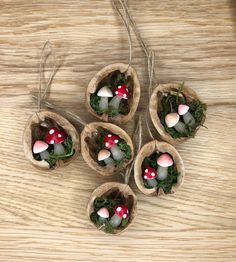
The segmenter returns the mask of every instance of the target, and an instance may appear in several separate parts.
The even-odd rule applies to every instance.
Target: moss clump
[[[124,197],[120,194],[114,197],[116,198],[112,198],[112,196],[104,197],[106,196],[98,197],[94,200],[94,212],[91,213],[90,218],[93,223],[99,228],[100,228],[106,232],[112,234],[114,230],[112,226],[109,221],[110,218],[115,214],[114,210],[117,205],[124,205],[126,201],[125,201]],[[99,217],[97,213],[100,208],[104,208],[103,207],[107,208],[109,212],[110,215],[108,219],[104,222],[99,221]],[[123,219],[120,225],[117,229],[124,229],[129,221],[129,217],[125,218],[127,219]]]
[[[120,85],[127,85],[128,80],[125,77],[124,73],[122,73],[118,71],[113,74],[106,79],[101,82],[98,87],[96,92],[90,95],[90,104],[94,111],[99,115],[106,114],[110,117],[114,117],[120,114],[122,115],[126,115],[129,113],[130,107],[129,109],[129,104],[127,99],[122,99],[119,105],[119,109],[116,109],[109,107],[108,110],[101,110],[99,106],[100,100],[101,99],[97,94],[100,89],[104,86],[105,86],[109,87],[115,97],[114,89]],[[109,101],[113,98],[111,97],[112,98],[108,98],[108,102]]]
[[[199,100],[193,100],[188,103],[186,98],[182,92],[182,89],[184,85],[184,83],[183,83],[179,85],[179,88],[177,92],[169,93],[161,98],[161,110],[159,114],[161,122],[164,127],[166,132],[170,134],[172,138],[177,139],[175,138],[188,137],[193,137],[195,133],[196,128],[201,125],[204,122],[206,110],[207,110],[207,105]],[[195,120],[195,125],[192,127],[188,125],[186,125],[186,132],[184,133],[180,133],[173,128],[170,128],[166,126],[165,119],[166,115],[172,112],[178,112],[178,108],[179,104],[185,104],[189,106],[190,107],[189,111],[193,116]],[[183,122],[183,118],[181,115],[179,120]]]
[[[166,179],[162,180],[158,180],[158,175],[156,179],[158,183],[157,185],[157,189],[158,191],[161,187],[166,194],[171,192],[172,187],[177,183],[178,176],[180,175],[175,166],[176,165],[171,165],[173,166],[168,167],[168,175]],[[162,154],[155,152],[154,153],[150,155],[151,156],[145,158],[142,164],[142,173],[144,173],[145,169],[149,166],[150,166],[156,170],[157,170],[158,166],[157,161],[158,157]],[[144,180],[144,186],[149,189],[153,187],[151,187],[148,185],[147,180]]]

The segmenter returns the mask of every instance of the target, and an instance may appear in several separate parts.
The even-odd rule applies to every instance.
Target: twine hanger
[[[32,97],[38,102],[38,111],[35,113],[38,115],[37,113],[41,111],[43,105],[50,109],[52,109],[62,114],[62,115],[65,114],[69,117],[80,123],[84,127],[87,123],[78,116],[69,111],[63,109],[47,101],[46,100],[46,95],[48,92],[52,83],[54,77],[56,73],[60,66],[61,65],[57,65],[55,53],[51,44],[50,41],[46,41],[42,49],[39,68],[39,79],[38,96],[33,95]],[[47,82],[42,92],[42,85],[44,78],[45,67],[47,60],[51,55],[53,59],[52,64],[51,72]],[[49,53],[45,53],[47,48],[49,48]]]
[[[129,45],[129,55],[128,66],[126,70],[127,72],[131,65],[132,59],[132,39],[131,35],[129,22],[127,10],[125,6],[125,5],[122,0],[112,0],[113,7],[120,17],[123,23],[127,30]],[[124,14],[120,11],[119,4],[120,4],[123,10]]]

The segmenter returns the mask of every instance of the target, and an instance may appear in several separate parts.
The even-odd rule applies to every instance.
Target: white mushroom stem
[[[115,145],[110,149],[112,154],[112,155],[115,160],[119,161],[123,159],[124,157],[124,152],[121,151],[117,145]]]
[[[107,219],[103,217],[101,217],[100,215],[98,219],[100,223],[104,223]]]
[[[104,160],[104,161],[106,165],[113,165],[114,164],[114,160],[110,157]]]
[[[59,144],[54,144],[54,155],[64,155],[65,153],[65,149],[63,145],[61,144],[63,143],[57,143]]]
[[[114,228],[116,228],[121,224],[122,218],[121,218],[116,214],[114,214],[111,218],[109,222],[110,222],[111,226]]]
[[[189,112],[187,112],[187,113],[183,115],[183,117],[185,124],[189,125],[190,127],[194,127],[196,122],[195,121],[195,120],[191,113]]]
[[[118,109],[119,107],[120,102],[122,99],[122,97],[120,96],[116,96],[114,97],[113,97],[109,103],[109,106],[115,109]]]
[[[163,180],[167,178],[168,174],[168,167],[166,167],[158,166],[158,177],[157,175],[158,180]]]
[[[101,97],[99,104],[99,108],[102,110],[107,110],[108,108],[108,97]]]
[[[157,186],[157,184],[158,184],[156,179],[149,179],[148,178],[147,183],[150,187],[154,187],[153,188]]]
[[[179,121],[178,122],[174,127],[175,128],[177,132],[181,133],[185,133],[186,131],[186,126],[183,122]]]
[[[41,161],[42,160],[46,160],[50,158],[50,156],[47,150],[44,151],[38,154],[40,154]]]

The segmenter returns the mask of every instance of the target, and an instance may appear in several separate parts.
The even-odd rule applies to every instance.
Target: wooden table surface
[[[36,110],[36,103],[31,99],[30,91],[37,90],[40,51],[45,41],[49,40],[53,43],[58,58],[64,61],[54,80],[51,91],[50,101],[81,116],[87,121],[96,120],[87,114],[84,105],[84,94],[89,81],[100,68],[114,62],[128,62],[128,43],[126,31],[113,9],[109,0],[1,0],[0,5],[0,148],[1,152],[0,169],[0,262],[56,262],[87,261],[116,262],[127,261],[131,262],[144,261],[236,261],[236,160],[236,13],[236,0],[163,0],[129,1],[129,7],[140,31],[147,43],[156,53],[156,70],[158,82],[183,81],[196,90],[209,107],[206,123],[207,129],[201,128],[195,138],[177,147],[184,161],[186,169],[185,183],[176,194],[158,198],[146,197],[138,191],[132,176],[131,185],[138,197],[138,215],[134,224],[122,235],[115,237],[106,235],[92,227],[86,217],[86,206],[92,191],[101,184],[107,181],[121,181],[120,177],[103,178],[86,165],[81,156],[69,166],[49,173],[37,170],[25,159],[22,148],[22,134],[26,121]],[[145,110],[147,103],[146,89],[148,82],[146,58],[133,36],[133,64],[139,75],[142,91],[139,113]],[[131,135],[133,128],[133,121],[124,127]]]

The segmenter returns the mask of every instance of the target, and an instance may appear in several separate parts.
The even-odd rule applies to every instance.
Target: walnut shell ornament
[[[160,142],[156,140],[153,140],[142,147],[137,156],[135,161],[134,170],[134,175],[136,184],[140,191],[146,195],[151,196],[157,196],[164,195],[168,193],[175,193],[183,183],[185,172],[184,165],[181,157],[175,148],[171,145],[165,142]],[[158,180],[158,175],[156,170],[159,168],[157,161],[163,155],[167,156],[170,160],[172,165],[171,167],[167,167],[168,177],[163,180]],[[153,170],[151,174],[155,177],[153,173],[157,174],[157,186],[150,188],[145,184],[147,180],[145,180],[146,174],[149,168]]]
[[[161,84],[156,87],[151,96],[149,105],[149,109],[150,115],[152,122],[160,136],[163,140],[174,145],[183,142],[191,137],[195,135],[200,126],[202,126],[205,120],[207,107],[206,104],[202,103],[199,98],[195,91],[188,87],[183,84],[178,84],[170,83],[168,84]]]
[[[103,184],[94,190],[92,194],[88,203],[87,210],[87,215],[90,222],[99,229],[105,233],[117,235],[125,231],[133,222],[136,215],[137,209],[137,197],[129,186],[130,185],[114,182],[111,182]],[[126,207],[125,213],[121,219],[119,226],[115,227],[110,226],[113,224],[111,222],[116,211],[118,208],[118,211],[122,212],[121,208]],[[105,218],[101,221],[99,216]]]
[[[101,122],[93,122],[85,126],[81,134],[81,152],[83,157],[85,161],[89,166],[100,174],[104,176],[109,176],[118,173],[124,169],[133,159],[134,155],[134,150],[132,141],[128,134],[124,130],[117,126],[113,124]]]
[[[122,63],[115,63],[105,67],[96,74],[92,79],[89,84],[86,92],[86,96],[85,100],[88,111],[95,116],[103,121],[107,122],[111,122],[117,124],[122,124],[127,122],[132,119],[137,109],[139,103],[140,97],[140,85],[138,77],[136,72],[132,67]]]
[[[67,165],[71,162],[78,156],[80,146],[79,136],[74,126],[70,122],[60,115],[56,113],[49,111],[40,111],[31,116],[27,122],[24,131],[23,138],[23,142],[24,152],[27,159],[37,168],[46,170],[53,169],[63,166]]]

